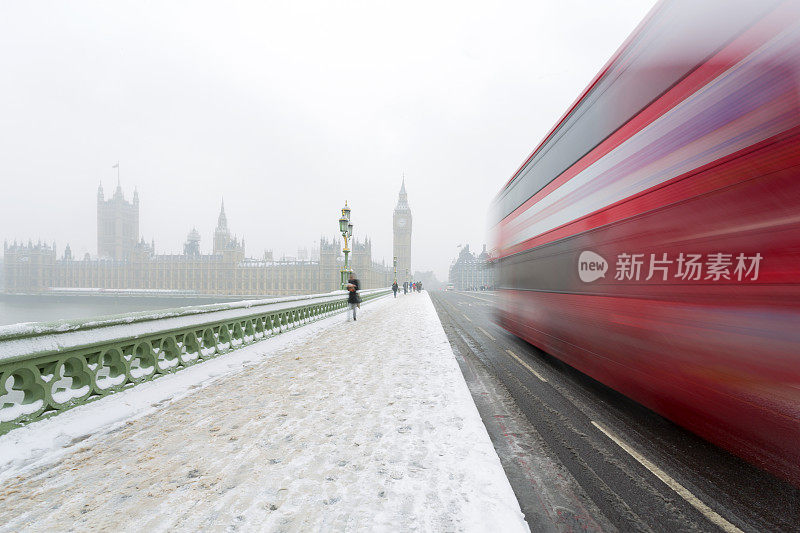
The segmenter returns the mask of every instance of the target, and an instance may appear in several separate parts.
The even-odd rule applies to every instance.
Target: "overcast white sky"
[[[148,241],[154,236],[158,253],[179,252],[192,225],[202,234],[201,248],[207,253],[223,194],[231,230],[246,239],[248,256],[260,257],[265,249],[288,255],[336,232],[340,206],[349,200],[357,237],[371,236],[375,258],[392,261],[392,215],[403,172],[414,217],[413,265],[416,270],[433,270],[442,281],[460,243],[477,248],[486,241],[487,209],[492,197],[653,5],[654,0],[567,0],[518,2],[162,2],[2,2],[0,14],[0,238],[57,241],[60,254],[68,242],[76,254],[96,253],[96,188],[101,178],[108,196],[117,184],[112,164],[120,160],[122,184],[128,198],[137,185],[141,199],[140,231]]]

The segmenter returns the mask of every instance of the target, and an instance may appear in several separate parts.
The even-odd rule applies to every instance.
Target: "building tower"
[[[227,260],[236,262],[244,259],[245,250],[244,245],[244,240],[240,242],[235,236],[231,236],[228,226],[227,219],[224,208],[224,201],[223,199],[218,219],[218,224],[214,232],[213,249],[213,254],[222,256]]]
[[[408,204],[404,181],[403,179],[396,207],[394,211],[393,222],[393,254],[397,259],[397,272],[398,282],[401,283],[408,280],[406,276],[410,276],[413,272],[411,268],[411,246],[412,224],[412,214]]]
[[[97,199],[97,252],[99,257],[123,261],[129,259],[137,242],[139,231],[139,203],[138,192],[134,190],[132,203],[125,200],[119,180],[116,189],[112,198],[105,200],[102,183],[98,186]]]
[[[324,237],[320,237],[319,270],[320,274],[319,281],[319,290],[322,292],[332,291],[340,289],[340,282],[341,278],[340,271],[343,266],[342,253],[342,243],[336,236],[330,240]]]
[[[184,255],[191,257],[198,257],[201,255],[199,245],[201,238],[199,233],[196,228],[192,228],[187,237],[187,239],[184,245]]]
[[[214,232],[213,247],[213,254],[217,255],[222,253],[227,248],[230,237],[230,233],[227,224],[227,219],[224,208],[224,200],[223,198],[220,211],[218,218],[218,224]]]

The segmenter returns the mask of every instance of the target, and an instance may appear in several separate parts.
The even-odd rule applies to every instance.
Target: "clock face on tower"
[[[402,217],[401,216],[398,220],[398,226],[402,228],[406,226],[407,222],[406,218]]]

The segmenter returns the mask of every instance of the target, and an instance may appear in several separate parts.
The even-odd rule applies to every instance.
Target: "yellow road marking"
[[[548,381],[513,352],[507,349],[506,352],[518,361],[522,365],[533,374],[540,380],[544,382]]]
[[[490,334],[485,330],[479,326],[476,326],[480,331],[490,339],[493,341],[497,340]]]
[[[706,518],[726,532],[731,533],[742,533],[740,529],[726,520],[691,493],[691,492],[655,465],[632,448],[610,431],[606,429],[593,420],[591,423],[625,451],[694,507],[703,514]]]

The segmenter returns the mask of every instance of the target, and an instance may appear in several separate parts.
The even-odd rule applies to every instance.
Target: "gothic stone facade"
[[[13,243],[4,245],[4,265],[5,291],[11,293],[42,293],[54,288],[85,288],[182,291],[193,294],[252,297],[297,295],[332,291],[339,288],[339,272],[343,264],[340,240],[321,238],[319,259],[315,260],[272,260],[271,254],[261,259],[246,258],[244,241],[230,234],[223,205],[220,212],[211,254],[200,254],[198,232],[194,229],[190,232],[182,254],[155,255],[153,245],[142,240],[130,242],[130,231],[138,231],[138,196],[134,195],[133,203],[126,201],[119,187],[113,198],[106,202],[98,190],[98,258],[75,260],[68,245],[61,258],[57,258],[55,244]],[[352,246],[351,263],[364,288],[386,287],[391,284],[392,268],[372,260],[371,240],[355,241]]]

